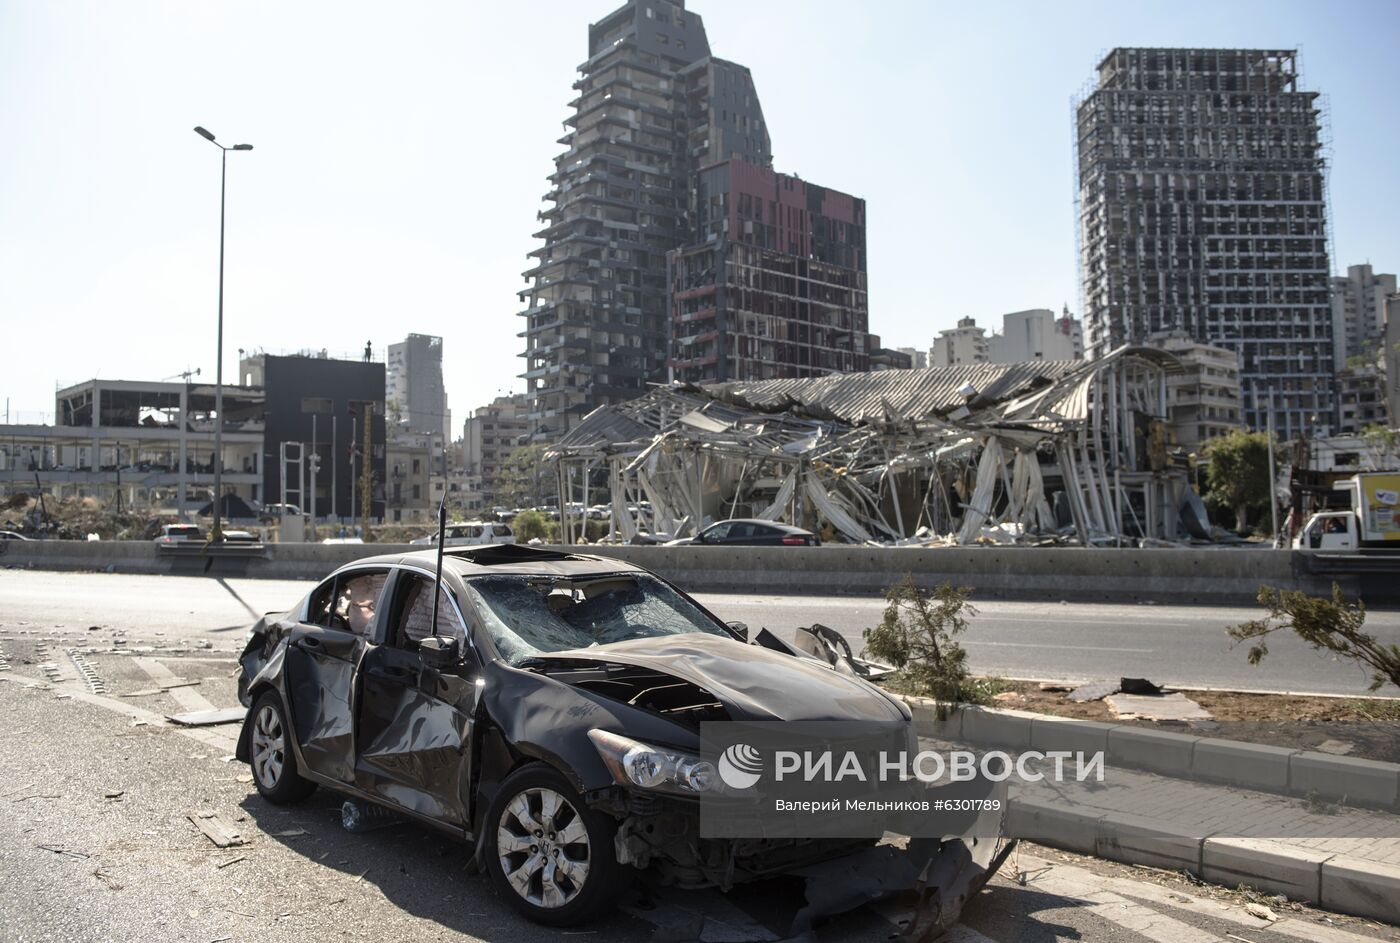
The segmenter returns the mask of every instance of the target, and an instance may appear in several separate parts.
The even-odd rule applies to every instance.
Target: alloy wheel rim
[[[252,763],[255,776],[264,788],[274,789],[280,780],[285,762],[285,739],[281,718],[275,707],[269,704],[260,710],[255,720],[252,741]]]
[[[562,907],[577,897],[587,880],[591,858],[591,849],[586,827],[577,809],[563,795],[552,789],[541,787],[522,790],[513,797],[501,814],[497,832],[497,851],[502,871],[513,890],[531,905],[547,909]]]

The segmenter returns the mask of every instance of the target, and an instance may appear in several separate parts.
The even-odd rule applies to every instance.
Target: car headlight
[[[594,728],[588,735],[616,781],[621,785],[649,790],[666,791],[688,795],[696,795],[718,788],[719,782],[714,764],[693,755],[656,747],[621,735]]]

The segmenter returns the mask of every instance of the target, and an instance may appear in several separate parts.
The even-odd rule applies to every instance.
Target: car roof
[[[714,523],[719,524],[728,524],[741,523],[758,524],[790,532],[809,533],[804,529],[784,522],[752,518],[750,519],[728,519]]]
[[[600,556],[514,544],[502,544],[460,548],[446,548],[443,553],[443,568],[464,578],[488,575],[510,575],[578,577],[626,571],[647,572],[644,568],[623,561]],[[411,565],[432,570],[436,567],[437,549],[388,554],[360,559],[346,566],[378,566]]]

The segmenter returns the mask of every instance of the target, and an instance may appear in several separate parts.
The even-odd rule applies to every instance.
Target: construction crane
[[[173,380],[179,378],[188,383],[192,376],[199,376],[201,372],[199,367],[192,370],[187,368],[186,371],[168,377],[162,378],[162,382]]]

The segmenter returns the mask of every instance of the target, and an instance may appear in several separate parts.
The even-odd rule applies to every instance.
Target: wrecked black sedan
[[[731,884],[841,856],[871,843],[837,839],[802,841],[704,840],[696,831],[698,796],[715,785],[716,768],[698,755],[701,721],[850,720],[909,723],[906,705],[865,681],[801,655],[748,644],[743,626],[728,626],[676,588],[640,567],[600,557],[508,545],[445,551],[434,626],[434,551],[371,557],[338,569],[288,612],[266,616],[255,625],[243,656],[239,695],[248,710],[236,756],[251,765],[257,790],[275,804],[297,801],[321,785],[449,832],[475,844],[475,861],[516,908],[540,923],[575,924],[600,914],[627,887],[626,867],[652,868],[666,882],[695,887]]]

